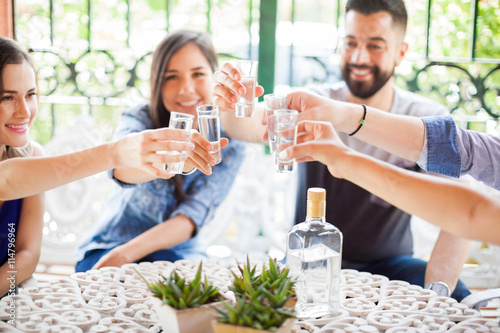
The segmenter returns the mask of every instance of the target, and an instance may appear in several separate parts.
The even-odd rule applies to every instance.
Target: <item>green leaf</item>
[[[201,291],[201,284],[198,283],[194,289],[190,292],[186,298],[186,304],[190,305],[193,300],[193,299],[197,298]]]
[[[187,308],[187,306],[186,301],[182,298],[180,298],[179,301],[179,309],[183,309]]]
[[[195,286],[199,284],[201,280],[202,266],[202,261],[200,261],[200,263],[198,267],[197,273],[194,280],[190,283],[191,287]]]

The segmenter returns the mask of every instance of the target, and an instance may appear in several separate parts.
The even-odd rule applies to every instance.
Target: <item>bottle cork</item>
[[[325,216],[326,210],[326,190],[322,188],[316,188],[309,188],[307,195],[307,216],[314,218],[320,218]]]

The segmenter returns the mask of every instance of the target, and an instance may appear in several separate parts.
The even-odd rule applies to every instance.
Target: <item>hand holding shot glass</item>
[[[246,93],[242,96],[238,96],[238,100],[236,104],[236,108],[235,113],[236,117],[253,117],[255,105],[255,90],[256,86],[258,62],[249,60],[240,60],[236,62],[236,69],[240,72],[241,76],[240,83],[246,87]]]
[[[169,128],[180,129],[189,132],[191,131],[192,125],[195,116],[191,115],[177,112],[171,112],[170,117]],[[184,161],[180,162],[175,162],[169,163],[164,166],[165,170],[175,174],[182,174],[184,166]],[[163,152],[158,152],[158,153],[174,155],[183,154],[186,152],[168,151]],[[187,138],[186,142],[190,140]]]
[[[275,145],[274,117],[274,111],[281,109],[286,109],[287,103],[287,99],[286,95],[268,94],[264,96],[265,111],[267,120],[267,131],[270,151],[272,155],[276,152]]]
[[[276,171],[281,173],[292,172],[294,165],[294,159],[284,160],[280,158],[280,152],[293,145],[296,143],[297,129],[298,111],[286,109],[274,110],[274,127],[276,143],[276,150],[275,159]]]
[[[221,146],[220,142],[221,136],[220,125],[219,110],[218,106],[211,104],[206,104],[200,106],[196,108],[198,117],[198,125],[200,134],[208,141],[209,141],[213,148],[210,152],[215,160],[215,164],[221,163],[222,157]]]

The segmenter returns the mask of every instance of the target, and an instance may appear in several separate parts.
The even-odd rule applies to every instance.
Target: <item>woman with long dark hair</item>
[[[112,170],[112,176],[121,187],[112,196],[105,212],[97,227],[79,246],[76,253],[77,260],[76,271],[85,271],[92,268],[96,269],[105,266],[119,266],[131,262],[204,258],[205,250],[203,243],[196,235],[199,228],[213,217],[214,212],[227,195],[242,162],[244,151],[244,144],[233,139],[223,151],[222,162],[216,165],[210,153],[210,143],[195,131],[190,137],[195,146],[183,171],[188,171],[195,167],[196,171],[187,175],[177,175],[168,181],[155,178],[134,168],[122,167]],[[118,138],[129,133],[168,126],[171,111],[194,115],[193,128],[197,130],[196,107],[212,102],[213,74],[217,68],[217,57],[209,36],[205,33],[190,31],[179,31],[170,34],[161,42],[154,53],[151,74],[151,100],[149,104],[136,106],[123,114],[115,134]],[[227,139],[222,139],[222,148],[227,144]]]

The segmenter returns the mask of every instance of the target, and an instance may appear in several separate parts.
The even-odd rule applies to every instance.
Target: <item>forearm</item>
[[[142,258],[147,255],[160,250],[171,248],[187,240],[192,236],[195,226],[193,222],[188,218],[182,215],[178,215],[152,228],[124,244],[125,249],[128,254],[128,261],[133,262]]]
[[[352,152],[346,155],[341,165],[343,177],[405,211],[410,214],[416,215],[457,235],[463,237],[493,242],[500,243],[500,223],[498,223],[498,217],[500,213],[500,206],[498,198],[486,197],[481,193],[459,182],[435,177],[428,175],[410,172],[366,156]]]
[[[422,151],[424,141],[425,129],[424,123],[420,118],[407,116],[396,115],[369,107],[368,106],[364,124],[355,135],[355,137],[371,144],[400,157],[415,162],[417,161]],[[354,132],[358,127],[363,116],[363,108],[359,105],[351,104],[347,104],[349,109],[348,118],[343,124],[340,124],[335,128],[348,134]]]
[[[34,253],[28,250],[24,250],[15,253],[15,255],[11,261],[7,261],[0,269],[0,297],[5,294],[11,290],[11,286],[15,285],[15,287],[30,277],[35,271],[38,263],[39,257],[39,253]]]
[[[146,182],[156,179],[153,175],[141,170],[129,167],[119,167],[114,170],[114,177],[119,180],[125,183],[133,184],[137,184]]]
[[[0,162],[0,200],[11,200],[31,196],[45,191],[117,166],[118,160],[113,151],[114,142],[110,142],[102,145],[77,152],[58,156],[20,158],[10,159]]]
[[[12,294],[14,288],[11,289],[11,287],[17,286],[19,283],[17,276],[17,274],[14,274],[8,267],[8,262],[6,262],[0,269],[0,297],[1,297],[7,293],[11,290],[12,290]]]
[[[463,238],[454,235],[442,230],[436,243],[426,269],[425,282],[426,285],[430,283],[440,281],[446,283],[449,287],[451,292],[453,293],[460,274],[468,254],[471,242]]]

